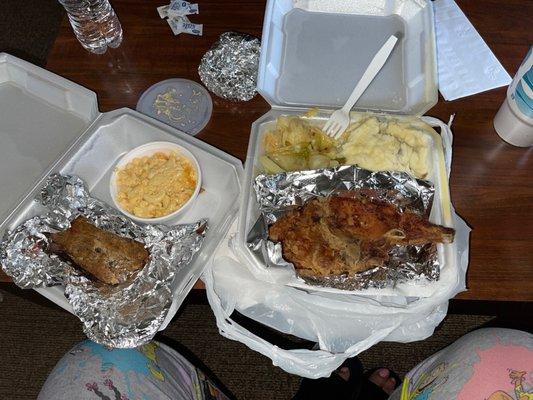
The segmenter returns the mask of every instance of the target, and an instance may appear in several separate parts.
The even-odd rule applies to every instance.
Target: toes
[[[370,381],[376,385],[382,389],[389,378],[390,372],[389,370],[385,368],[381,368],[373,372],[369,378]]]
[[[384,392],[390,395],[394,390],[397,382],[396,382],[395,378],[392,378],[392,377],[388,379],[387,380],[382,388]]]
[[[348,381],[350,377],[350,371],[348,367],[342,367],[341,369],[337,371],[337,374],[346,381]]]

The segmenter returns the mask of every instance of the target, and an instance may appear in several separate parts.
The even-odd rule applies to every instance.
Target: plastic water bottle
[[[67,12],[70,23],[77,38],[84,48],[89,51],[97,54],[101,54],[106,52],[108,46],[114,48],[118,47],[122,41],[122,27],[111,5],[108,0],[59,0]]]

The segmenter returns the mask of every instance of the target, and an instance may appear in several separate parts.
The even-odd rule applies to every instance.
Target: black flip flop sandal
[[[337,371],[346,366],[350,372],[349,380],[344,380],[337,372],[333,372],[330,377],[326,378],[313,379],[303,378],[300,387],[298,391],[292,400],[327,400],[331,399],[342,400],[356,400],[360,399],[360,393],[365,379],[363,375],[363,367],[358,357],[345,360],[341,366],[337,370]]]
[[[396,383],[394,389],[398,388],[402,383],[402,381],[398,375],[393,371],[388,368],[384,367],[378,367],[368,371],[363,374],[364,378],[358,400],[387,400],[389,396],[383,389],[375,384],[369,380],[369,377],[376,371],[380,369],[387,369],[389,372],[389,377],[394,378]]]

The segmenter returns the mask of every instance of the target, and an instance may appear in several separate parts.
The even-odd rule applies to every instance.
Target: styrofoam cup
[[[515,146],[522,147],[528,147],[533,146],[533,125],[529,124],[517,116],[510,107],[506,98],[496,115],[494,119],[494,127],[499,136],[505,141]]]

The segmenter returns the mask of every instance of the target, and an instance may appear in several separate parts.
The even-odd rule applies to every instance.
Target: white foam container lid
[[[166,327],[191,289],[202,273],[207,261],[235,218],[241,187],[242,163],[237,159],[189,135],[135,111],[125,108],[102,114],[98,112],[96,97],[94,93],[61,77],[5,53],[0,53],[0,137],[2,141],[0,148],[0,185],[11,189],[0,191],[0,235],[35,215],[45,213],[46,209],[36,203],[34,199],[47,176],[54,172],[78,175],[84,180],[93,196],[112,205],[109,189],[109,180],[116,162],[128,151],[145,143],[156,141],[167,141],[177,143],[190,151],[198,161],[202,170],[202,190],[193,206],[169,224],[193,222],[202,218],[208,218],[209,228],[202,249],[190,265],[177,272],[173,287],[173,302],[160,330]],[[64,295],[62,286],[35,289],[42,294],[71,313],[72,309]]]
[[[47,176],[46,172],[61,155],[99,115],[95,93],[85,88],[29,63],[4,53],[0,53],[0,183],[0,232],[5,231],[5,220],[12,214],[28,195],[33,188]]]
[[[357,109],[389,112],[413,115],[421,115],[438,102],[436,51],[432,3],[421,0],[269,0],[266,7],[262,38],[260,63],[258,77],[258,92],[273,106],[289,107],[314,106],[333,108],[342,106],[376,53],[392,34],[396,34],[399,39],[387,62],[355,105]]]
[[[402,37],[385,66],[356,105],[357,110],[394,114],[399,118],[417,117],[437,103],[435,48],[432,5],[423,1],[405,0],[339,1],[315,0],[269,0],[266,7],[258,81],[258,91],[272,105],[272,110],[254,122],[249,143],[236,239],[232,246],[235,253],[257,278],[270,282],[293,286],[311,292],[327,292],[334,295],[355,294],[367,296],[429,297],[443,285],[451,284],[456,280],[457,269],[454,244],[438,245],[439,259],[442,265],[440,281],[432,283],[407,282],[388,289],[369,289],[361,291],[345,291],[308,285],[285,268],[267,268],[246,245],[246,237],[259,215],[258,206],[252,186],[254,178],[260,170],[259,157],[264,154],[262,139],[264,134],[275,125],[277,117],[281,115],[300,115],[310,107],[320,106],[320,112],[314,119],[323,123],[335,108],[342,106],[373,56],[390,35],[400,31]],[[430,163],[431,175],[428,179],[435,184],[435,196],[430,218],[432,222],[453,227],[446,161],[451,162],[451,154],[445,154],[445,150],[451,151],[451,132],[446,124],[432,117],[421,117],[423,121],[439,130],[442,135],[427,133],[427,138],[431,151]]]

